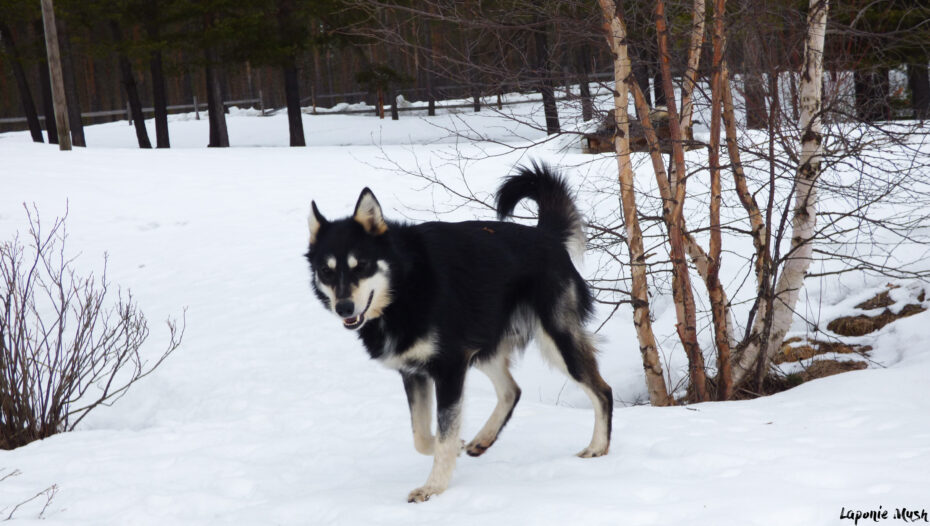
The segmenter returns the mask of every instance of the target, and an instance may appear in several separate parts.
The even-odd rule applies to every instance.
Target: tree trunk
[[[205,51],[205,76],[208,102],[209,132],[210,138],[208,147],[229,147],[229,140],[225,117],[221,86],[216,69],[217,68],[214,57],[215,53],[208,47]]]
[[[907,82],[908,86],[911,90],[911,106],[914,110],[914,118],[922,120],[930,118],[930,77],[927,73],[927,63],[921,64],[908,64],[907,69]]]
[[[692,24],[688,54],[688,62],[682,84],[681,124],[686,130],[691,127],[693,112],[693,92],[698,76],[698,68],[700,61],[702,46],[704,40],[705,0],[694,0],[692,8]]]
[[[688,266],[685,257],[685,233],[683,219],[684,202],[686,195],[686,168],[683,149],[681,124],[675,104],[674,93],[670,67],[670,57],[668,41],[669,31],[665,13],[665,0],[656,0],[655,16],[659,50],[660,68],[662,75],[662,85],[668,105],[670,139],[673,151],[672,160],[671,188],[674,196],[668,229],[673,282],[673,295],[675,300],[677,319],[676,329],[689,360],[689,399],[699,402],[707,400],[706,385],[706,377],[703,355],[697,339],[696,311]]]
[[[64,21],[60,20],[57,23],[59,30],[59,42],[61,47],[62,63],[62,69],[68,113],[68,118],[73,146],[86,147],[82,118],[82,112],[73,63],[73,55],[71,50],[70,39],[66,29]]]
[[[323,75],[320,59],[319,46],[313,46],[313,53],[314,75],[313,79],[314,85],[314,93],[318,96],[322,91],[322,86],[321,79]],[[313,104],[313,111],[316,115],[317,107],[317,103],[315,98]]]
[[[153,99],[156,133],[156,148],[170,148],[167,109],[166,83],[163,71],[163,53],[159,47],[155,47],[149,54],[150,71],[152,81]],[[160,29],[158,0],[149,0],[145,3],[147,8],[145,27],[149,38],[156,46],[160,46]]]
[[[590,81],[589,77],[590,49],[587,44],[583,44],[576,49],[575,66],[581,101],[582,115],[582,120],[585,122],[592,120],[594,115],[592,98],[590,91]]]
[[[41,0],[41,6],[47,58],[54,117],[59,143],[59,150],[67,151],[72,149],[67,103],[65,91],[61,60],[54,9],[52,0]]]
[[[193,102],[193,97],[195,96],[194,81],[192,77],[192,73],[189,68],[185,68],[182,75],[181,86],[182,99],[184,103]],[[195,113],[198,108],[194,108]]]
[[[791,110],[791,119],[796,122],[800,117],[799,100],[800,98],[798,90],[798,79],[791,70],[788,75],[788,81]]]
[[[889,120],[893,118],[891,103],[890,68],[885,66],[877,68],[875,75],[875,83],[878,106],[877,110],[880,120]]]
[[[544,26],[534,31],[536,71],[537,81],[542,98],[547,134],[550,135],[560,133],[560,128],[551,75],[549,60],[549,55],[547,30]]]
[[[758,31],[745,31],[741,40],[741,77],[743,84],[743,92],[746,117],[746,126],[750,129],[766,129],[768,122],[764,84],[761,73],[761,61],[763,53],[763,45]],[[740,0],[740,7],[749,14],[761,8],[757,1],[749,0]]]
[[[923,120],[930,118],[930,76],[928,76],[928,68],[925,62],[921,64],[909,64],[907,70],[908,82],[911,93],[911,105],[914,111],[914,116],[916,119]]]
[[[299,88],[298,70],[296,64],[296,57],[290,56],[283,68],[289,127],[290,146],[306,146],[305,137],[303,127]]]
[[[426,25],[424,34],[426,39],[425,44],[426,51],[424,59],[425,86],[428,105],[428,116],[436,116],[435,104],[436,100],[434,90],[434,74],[433,70],[436,53],[433,31],[434,31],[434,25],[429,18],[423,23]],[[430,11],[436,8],[430,4]]]
[[[856,70],[854,74],[854,81],[856,113],[858,119],[865,122],[872,122],[891,119],[889,72],[888,68],[878,68],[873,70]]]
[[[58,131],[53,109],[51,80],[47,62],[43,60],[38,63],[38,67],[44,119],[47,137],[49,144],[59,144]],[[42,41],[44,47],[44,38],[42,37],[44,30],[41,20],[36,20],[35,25],[36,34]]]
[[[665,93],[662,87],[662,75],[661,70],[657,70],[653,76],[653,86],[655,102],[655,107],[667,107],[668,105],[666,98]]]
[[[726,61],[721,64],[722,90],[722,116],[726,134],[727,151],[734,178],[734,185],[739,199],[750,220],[752,238],[756,254],[755,261],[757,284],[757,296],[765,296],[761,288],[764,284],[763,278],[771,261],[768,249],[768,231],[760,209],[753,194],[749,191],[743,166],[741,161],[736,124],[735,109]]]
[[[150,53],[150,67],[153,86],[153,102],[155,118],[157,148],[170,148],[170,139],[169,135],[166,91],[165,80],[163,72],[163,64],[162,53],[159,49]]]
[[[647,108],[652,106],[652,100],[650,84],[650,73],[648,64],[640,61],[638,63],[634,64],[632,69],[635,80],[638,85],[646,103]]]
[[[34,142],[43,143],[44,139],[41,126],[36,108],[18,50],[15,44],[12,33],[9,28],[4,22],[0,21],[0,37],[8,54],[11,58],[10,62],[12,70],[17,86],[22,106],[32,138]]]
[[[210,52],[205,49],[205,78],[207,101],[207,112],[209,135],[208,147],[221,147],[218,119],[218,113],[222,116],[222,112],[213,111],[216,104],[213,88],[213,67],[210,62]]]
[[[39,71],[40,85],[42,93],[43,113],[46,132],[49,144],[59,144],[57,125],[54,116],[51,86],[51,81],[48,70],[48,64],[43,61],[38,64]]]
[[[854,73],[853,78],[856,118],[861,121],[867,122],[872,120],[872,116],[870,94],[870,79],[871,75],[868,71],[861,69],[857,69]]]
[[[628,77],[627,82],[634,96],[634,100],[647,143],[657,183],[664,206],[662,216],[670,235],[674,232],[679,232],[685,249],[705,283],[712,303],[715,339],[718,351],[718,399],[726,399],[730,392],[730,346],[735,341],[732,317],[725,291],[719,280],[719,273],[721,248],[719,211],[720,202],[719,147],[721,107],[720,79],[724,73],[722,61],[723,49],[723,16],[715,16],[715,51],[712,81],[716,91],[713,97],[715,101],[712,118],[716,125],[716,131],[711,125],[712,135],[711,176],[712,198],[710,210],[711,222],[711,251],[709,256],[688,232],[683,218],[675,219],[671,205],[678,198],[673,195],[669,178],[666,173],[658,138],[649,117],[649,104],[639,83]],[[689,299],[684,293],[676,291],[676,310],[681,315],[685,310],[677,307]],[[723,13],[724,5],[715,5],[715,13]],[[692,384],[700,385],[703,381],[698,377]],[[690,392],[695,396],[699,396],[693,387]],[[675,287],[680,287],[680,282],[675,278]]]
[[[630,153],[628,108],[628,89],[625,81],[630,76],[631,68],[626,41],[626,30],[622,13],[613,0],[598,0],[607,24],[607,39],[614,58],[614,72],[615,86],[614,109],[618,132],[615,136],[615,142],[621,191],[620,199],[628,240],[631,262],[632,285],[631,298],[634,311],[634,321],[645,373],[646,384],[651,404],[657,406],[673,405],[674,401],[669,395],[665,383],[651,322],[643,238],[637,215],[633,172]]]
[[[745,71],[743,75],[744,83],[744,89],[745,107],[747,122],[748,129],[766,129],[768,123],[765,96],[765,91],[761,75],[756,71]]]
[[[822,139],[821,107],[822,102],[823,54],[828,5],[828,0],[810,0],[807,22],[808,31],[805,42],[805,51],[800,83],[801,111],[799,126],[801,133],[801,154],[795,180],[795,200],[792,218],[791,246],[775,288],[774,295],[768,300],[768,311],[753,324],[753,336],[734,366],[733,387],[741,385],[759,369],[765,371],[780,348],[785,335],[791,326],[795,308],[813,252],[812,240],[815,234],[817,205],[817,181],[821,173]]]
[[[717,349],[717,400],[728,400],[732,392],[732,374],[729,331],[728,326],[728,307],[719,275],[722,248],[720,214],[721,201],[720,158],[720,146],[722,103],[722,82],[727,81],[722,76],[722,70],[725,41],[724,30],[725,0],[714,0],[713,49],[711,88],[712,96],[709,155],[710,175],[710,267],[705,281],[711,305],[715,342]]]
[[[140,148],[147,149],[151,148],[151,144],[148,137],[145,122],[144,116],[136,82],[132,70],[131,62],[125,52],[121,48],[118,54],[118,59],[121,81],[129,103],[131,115],[135,129],[138,142]],[[109,24],[112,36],[118,47],[122,46],[123,38],[118,23],[112,19]]]
[[[93,85],[94,87],[92,107],[101,108],[112,108],[119,107],[119,102],[110,104],[110,94],[112,91],[112,86],[113,82],[109,82],[106,74],[107,66],[104,65],[106,61],[96,58],[92,58],[88,61],[92,64]]]
[[[220,100],[224,102],[231,99],[230,95],[229,84],[228,71],[224,63],[217,62],[216,68],[214,70],[215,79],[218,81],[220,92]],[[222,107],[224,115],[229,113],[229,107],[224,103]],[[286,86],[285,88],[285,105],[286,103]]]

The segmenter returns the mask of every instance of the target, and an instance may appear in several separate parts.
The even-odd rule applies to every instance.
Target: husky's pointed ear
[[[362,225],[366,232],[373,235],[380,235],[387,231],[387,225],[384,220],[381,207],[379,203],[370,189],[366,187],[362,191],[358,200],[353,217],[355,221]]]
[[[310,237],[309,243],[311,246],[315,244],[319,231],[324,225],[328,224],[328,220],[325,219],[319,211],[314,200],[311,203],[311,212],[308,218],[308,222]]]

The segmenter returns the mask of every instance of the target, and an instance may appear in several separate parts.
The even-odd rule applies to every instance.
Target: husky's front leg
[[[431,430],[433,398],[432,390],[433,382],[427,375],[401,372],[411,416],[411,421],[415,448],[419,453],[431,456],[434,452],[435,439]]]
[[[408,502],[422,502],[427,500],[432,496],[443,492],[448,486],[456,463],[456,459],[462,448],[462,444],[459,438],[461,425],[461,401],[463,390],[465,374],[467,366],[463,363],[461,367],[440,376],[434,377],[437,403],[437,433],[434,450],[434,464],[427,480],[423,486],[412,491],[408,497]]]

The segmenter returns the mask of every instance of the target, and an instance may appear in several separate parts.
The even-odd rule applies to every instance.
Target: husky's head
[[[361,193],[352,216],[341,220],[329,221],[323,217],[313,201],[309,218],[310,241],[307,255],[313,276],[312,283],[316,294],[325,306],[341,318],[345,327],[353,331],[361,328],[367,320],[379,317],[390,302],[390,281],[389,250],[385,237],[388,227],[383,217],[381,207],[371,190],[366,187]]]

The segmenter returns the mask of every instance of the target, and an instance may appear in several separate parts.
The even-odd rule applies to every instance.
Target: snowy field
[[[617,397],[611,453],[606,457],[582,460],[573,456],[589,440],[593,417],[586,395],[544,364],[532,346],[513,371],[524,395],[500,440],[481,458],[461,456],[449,490],[421,505],[406,504],[406,493],[424,482],[432,460],[414,452],[404,392],[398,375],[368,360],[360,342],[312,297],[304,253],[307,242],[306,216],[312,198],[330,218],[349,214],[362,187],[371,186],[391,219],[490,219],[491,211],[466,206],[396,167],[461,178],[478,194],[491,192],[514,164],[533,158],[563,166],[573,185],[617,169],[609,155],[592,162],[569,137],[522,149],[545,134],[491,112],[446,114],[433,118],[404,114],[398,123],[365,115],[304,115],[308,148],[287,148],[286,116],[261,117],[244,110],[228,116],[231,149],[206,149],[207,121],[181,117],[171,120],[172,150],[140,151],[126,122],[87,127],[88,148],[62,153],[55,146],[31,144],[26,133],[0,133],[0,239],[27,228],[23,202],[36,204],[47,221],[68,209],[69,248],[81,269],[100,269],[105,251],[109,256],[109,279],[133,291],[154,330],[145,349],[156,355],[166,338],[163,320],[187,310],[187,331],[181,348],[113,407],[98,409],[75,431],[0,454],[0,468],[22,472],[0,484],[0,509],[8,508],[55,484],[59,487],[42,524],[347,524],[825,525],[853,523],[840,510],[930,509],[930,328],[930,311],[901,320],[855,342],[873,346],[870,368],[818,380],[765,399],[664,408],[635,405],[645,399],[643,373],[629,308],[622,308],[600,331],[602,371]],[[888,280],[854,274],[843,279],[812,282],[800,308],[804,312],[845,313],[883,288]],[[468,377],[463,438],[472,438],[495,404],[493,388],[482,374]],[[674,309],[668,297],[653,299],[655,325],[671,375],[680,379],[686,362],[674,348]],[[544,122],[538,104],[529,103],[515,108],[525,122]],[[18,509],[14,518],[35,521],[44,503],[37,501]],[[451,135],[450,129],[487,135],[484,142]],[[611,201],[583,203],[582,208],[616,205]],[[902,282],[905,291],[924,285]],[[595,326],[610,312],[599,311]],[[642,164],[645,181],[653,174]]]

